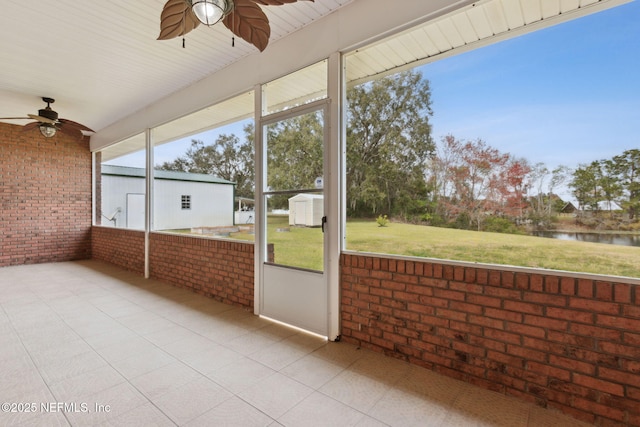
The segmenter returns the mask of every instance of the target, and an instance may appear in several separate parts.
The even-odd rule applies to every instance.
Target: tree
[[[574,171],[572,180],[567,184],[573,189],[572,193],[578,202],[580,210],[586,208],[597,211],[598,207],[598,203],[601,199],[601,191],[598,178],[601,174],[599,161],[594,161],[588,165],[584,164],[580,164],[578,168]]]
[[[304,189],[315,189],[315,179],[323,176],[323,163],[324,142],[323,121],[320,113],[314,112],[277,122],[267,127],[267,186],[273,191]],[[274,196],[270,198],[270,207],[275,208],[287,208],[289,195]]]
[[[599,174],[597,177],[601,191],[601,196],[604,202],[606,202],[608,210],[611,211],[612,204],[615,200],[619,200],[622,195],[623,188],[620,177],[618,176],[619,172],[619,166],[615,160],[601,160],[600,163]]]
[[[508,160],[502,169],[498,174],[498,180],[495,184],[497,188],[500,198],[498,208],[501,214],[508,217],[522,219],[528,206],[525,196],[529,189],[530,184],[527,179],[532,169],[525,158],[517,159],[510,156]]]
[[[550,171],[544,163],[536,163],[532,168],[529,175],[531,196],[529,197],[530,205],[529,218],[534,220],[538,224],[546,225],[554,214],[558,212],[564,203],[555,193],[555,190],[562,185],[568,180],[571,171],[567,166],[561,165]]]
[[[236,183],[236,195],[242,197],[253,198],[255,185],[254,180],[253,131],[253,126],[249,125],[244,128],[246,138],[243,143],[236,135],[221,134],[211,145],[206,145],[203,141],[194,139],[185,154],[171,162],[165,162],[155,167],[158,169],[165,170],[207,174],[231,181]]]
[[[442,139],[438,152],[447,155],[443,159],[432,161],[437,167],[430,182],[437,181],[433,186],[439,190],[438,202],[446,219],[450,221],[457,221],[457,226],[465,228],[474,228],[481,230],[484,219],[490,215],[514,218],[521,217],[526,206],[525,195],[528,187],[527,177],[531,169],[526,161],[501,152],[480,139],[473,141],[461,141],[450,135]]]
[[[619,179],[620,187],[620,204],[628,213],[631,220],[635,219],[640,213],[640,149],[625,150],[621,155],[613,157],[613,167]]]
[[[375,215],[382,213],[407,217],[422,212],[427,196],[427,187],[423,171],[434,149],[429,118],[432,114],[429,83],[416,71],[407,71],[350,88],[347,93],[348,104],[347,119],[347,207],[350,215]]]

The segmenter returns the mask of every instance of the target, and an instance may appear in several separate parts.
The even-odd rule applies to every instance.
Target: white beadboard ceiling
[[[62,117],[83,123],[97,131],[249,55],[259,54],[255,48],[236,38],[236,46],[231,48],[231,34],[222,24],[209,28],[201,26],[187,35],[185,50],[180,39],[156,41],[159,30],[159,15],[166,0],[133,1],[129,0],[89,1],[65,0],[47,1],[1,0],[0,8],[0,117],[24,116],[43,107],[40,96],[54,97],[57,102],[52,106]],[[370,79],[374,76],[431,61],[624,3],[630,0],[481,0],[357,50],[348,56],[347,78],[352,84]],[[264,7],[272,26],[271,44],[285,36],[295,37],[296,31],[352,2],[362,3],[370,0],[316,0],[278,6]],[[168,124],[162,126],[163,139],[185,134],[185,122],[201,128],[212,128],[211,114],[196,114],[176,122],[175,130]],[[282,100],[286,101],[288,87],[292,98],[299,96],[301,87],[308,87],[314,76],[305,75],[298,86],[293,80],[282,87]],[[239,111],[253,108],[251,95],[240,97]],[[234,119],[228,114],[219,114],[227,121]],[[199,116],[210,122],[200,123]],[[10,121],[21,125],[26,121]]]
[[[257,49],[237,37],[232,48],[232,33],[221,24],[208,28],[202,25],[186,35],[186,48],[182,48],[182,39],[158,41],[160,14],[166,0],[114,0],[102,1],[54,0],[1,0],[0,5],[0,117],[24,117],[29,113],[34,114],[46,105],[39,98],[46,96],[57,100],[52,107],[62,117],[82,123],[97,131],[142,108],[211,74],[248,55],[259,54]],[[315,0],[277,6],[263,6],[272,30],[270,44],[329,14],[353,0]],[[2,120],[9,123],[26,124],[24,120]]]

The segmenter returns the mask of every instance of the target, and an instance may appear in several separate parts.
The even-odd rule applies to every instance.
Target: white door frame
[[[344,158],[344,150],[341,142],[344,131],[342,130],[342,101],[343,93],[341,86],[343,67],[340,53],[334,53],[328,59],[328,98],[284,111],[263,116],[263,108],[262,85],[257,85],[255,89],[255,161],[256,185],[255,208],[256,221],[255,226],[255,251],[254,312],[258,315],[263,314],[264,289],[264,262],[267,252],[264,192],[266,180],[266,146],[263,139],[263,127],[268,124],[309,112],[324,108],[324,213],[327,218],[324,237],[324,279],[326,283],[326,303],[323,308],[326,312],[326,327],[323,334],[333,341],[340,339],[340,306],[339,265],[343,236],[342,217],[343,183],[341,166]]]

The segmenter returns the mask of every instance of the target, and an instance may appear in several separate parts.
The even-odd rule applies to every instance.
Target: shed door
[[[126,227],[130,229],[143,230],[145,229],[145,195],[143,194],[128,193],[127,196],[127,214],[126,212],[127,223]]]
[[[306,210],[307,202],[305,201],[296,201],[295,204],[294,221],[294,225],[307,225],[306,216]]]

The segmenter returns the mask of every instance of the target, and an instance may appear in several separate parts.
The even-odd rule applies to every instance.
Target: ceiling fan
[[[185,35],[202,23],[210,27],[220,21],[233,33],[263,51],[268,45],[271,31],[268,18],[259,5],[280,5],[297,2],[299,0],[169,0],[165,5],[161,14],[160,33],[158,40],[165,40]]]
[[[31,119],[36,121],[23,126],[23,131],[29,131],[38,127],[43,136],[50,138],[54,136],[58,130],[62,132],[80,139],[84,136],[83,131],[90,132],[96,132],[91,129],[79,123],[66,119],[58,117],[58,113],[49,106],[56,100],[43,96],[42,100],[47,103],[47,107],[38,111],[38,115],[31,114],[27,114],[28,117],[12,117],[0,118],[0,120],[27,120]]]

